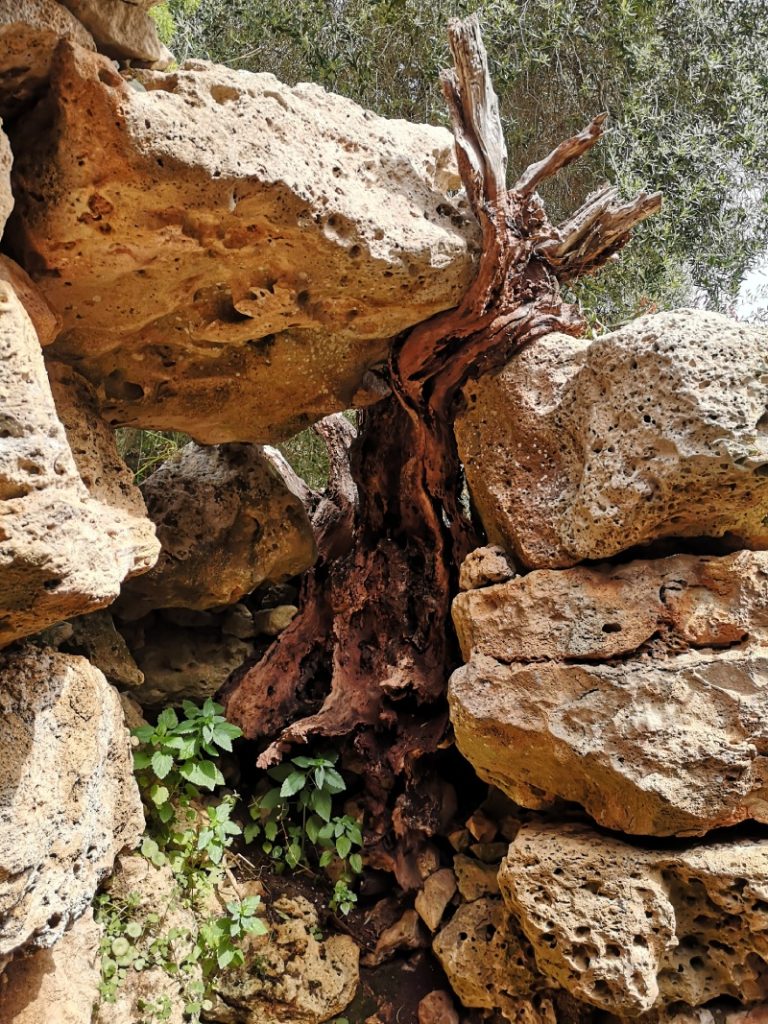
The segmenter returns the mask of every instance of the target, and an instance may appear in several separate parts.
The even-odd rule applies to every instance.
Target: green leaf
[[[165,708],[158,717],[157,722],[157,728],[168,730],[172,729],[178,725],[178,718],[173,708]]]
[[[139,739],[141,743],[152,743],[154,736],[154,729],[148,725],[140,726],[132,730],[132,735]]]
[[[327,768],[325,775],[325,780],[324,787],[332,793],[338,793],[346,790],[346,784],[337,770],[333,768]]]
[[[157,808],[157,813],[160,820],[163,824],[167,824],[174,818],[175,814],[173,806],[169,801]]]
[[[173,766],[173,757],[169,754],[159,751],[155,751],[151,760],[152,769],[158,779],[164,779],[168,774]]]
[[[259,808],[267,811],[271,811],[281,803],[282,799],[279,788],[275,787],[266,792],[263,796],[259,798],[258,803]]]
[[[149,837],[145,837],[141,846],[141,852],[144,857],[150,859],[159,852],[159,848],[157,842]]]
[[[290,843],[286,852],[286,861],[291,868],[295,868],[301,860],[302,853],[301,848],[297,843]]]
[[[320,824],[320,820],[316,815],[312,815],[307,821],[305,827],[306,833],[311,843],[316,844],[318,840],[318,835]]]
[[[350,839],[345,834],[336,839],[336,849],[339,856],[344,859],[348,856],[351,850],[352,846]]]
[[[357,853],[352,853],[349,857],[349,863],[351,870],[358,874],[362,873],[363,869],[363,860],[361,854]]]
[[[150,789],[149,793],[151,801],[155,804],[156,807],[160,807],[168,802],[169,796],[169,791],[167,787],[158,785],[153,785]]]
[[[261,825],[258,823],[251,823],[246,825],[243,833],[245,842],[248,844],[252,843],[259,835],[261,831]]]
[[[332,797],[330,792],[317,790],[313,792],[311,802],[313,808],[324,822],[329,822],[332,811]]]
[[[268,840],[273,841],[276,839],[278,832],[278,824],[273,820],[268,820],[264,825],[264,832],[265,836]]]
[[[334,854],[332,850],[325,850],[322,854],[319,860],[319,865],[322,869],[327,866],[332,862]]]
[[[302,755],[292,758],[292,763],[297,766],[303,768],[307,768],[311,767],[315,764],[314,760]]]
[[[134,770],[142,770],[147,768],[151,763],[151,756],[147,751],[135,750],[133,756]]]
[[[143,931],[142,925],[136,921],[129,921],[125,927],[125,931],[128,936],[132,938],[139,938]]]
[[[306,782],[306,776],[300,772],[292,772],[284,779],[280,791],[280,797],[289,797],[294,795],[304,787]]]
[[[180,766],[179,773],[191,784],[212,790],[218,785],[224,784],[224,777],[213,762],[205,760],[197,762],[188,762]]]

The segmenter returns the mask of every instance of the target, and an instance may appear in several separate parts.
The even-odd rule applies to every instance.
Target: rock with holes
[[[215,978],[212,988],[216,997],[210,1019],[238,1024],[320,1024],[340,1015],[353,999],[358,983],[359,949],[349,935],[332,934],[323,938],[319,933],[317,913],[311,903],[300,896],[293,898],[282,896],[271,904],[274,922],[269,934],[264,936],[248,936],[245,941],[245,965],[223,972]]]
[[[54,347],[56,358],[71,362],[97,386],[109,422],[182,430],[201,442],[266,441],[288,436],[330,412],[379,399],[378,385],[368,369],[386,360],[392,336],[457,302],[473,277],[477,227],[463,209],[451,135],[444,129],[383,119],[314,85],[284,86],[274,78],[192,61],[173,73],[135,72],[129,83],[102,57],[64,47],[58,53],[50,100],[17,127],[15,135],[18,245],[21,258],[65,323]]]
[[[100,52],[118,60],[131,60],[166,67],[172,62],[173,56],[159,38],[156,26],[142,6],[127,0],[61,0],[92,35]]]
[[[581,804],[599,824],[629,833],[652,835],[694,835],[751,818],[768,822],[768,636],[768,552],[741,552],[724,557],[680,555],[665,559],[555,571],[543,569],[504,584],[461,594],[455,599],[454,616],[467,664],[451,676],[449,698],[457,745],[479,774],[526,808],[544,807],[557,797]]]
[[[529,346],[496,375],[485,376],[465,387],[466,411],[457,418],[457,437],[470,488],[490,540],[514,551],[528,567],[570,566],[581,560],[606,558],[630,547],[664,537],[736,536],[741,547],[768,547],[768,329],[735,322],[718,314],[691,309],[642,317],[617,331],[590,341],[551,333]]]
[[[0,976],[0,1024],[92,1024],[94,1008],[99,999],[101,930],[94,920],[90,908],[52,948],[40,949],[15,957]],[[50,1015],[55,1008],[55,1019]]]
[[[638,848],[582,825],[530,825],[522,827],[501,867],[498,879],[508,910],[530,942],[536,965],[552,987],[564,989],[576,998],[624,1019],[679,1002],[695,1008],[724,995],[748,1005],[764,998],[768,981],[768,839],[743,840],[669,849]]]
[[[49,79],[53,55],[60,41],[64,38],[79,46],[92,50],[96,47],[90,34],[65,6],[55,0],[0,0],[0,116],[6,118],[19,113],[32,103],[44,89]]]
[[[177,705],[184,699],[199,703],[216,694],[226,682],[233,671],[241,667],[253,653],[253,645],[236,637],[223,635],[218,628],[185,628],[150,618],[135,624],[123,625],[132,655],[144,682],[132,689],[132,696],[144,707],[161,707],[167,705]]]
[[[85,659],[31,646],[0,655],[0,857],[0,958],[26,945],[49,948],[88,907],[101,880],[110,872],[117,853],[137,843],[144,827],[142,808],[132,769],[131,749],[117,693]]]
[[[304,571],[314,563],[316,551],[312,529],[304,504],[292,493],[259,445],[237,444],[203,447],[191,443],[165,463],[141,485],[151,520],[156,524],[161,547],[160,559],[150,572],[126,585],[118,607],[124,617],[136,618],[155,608],[206,609],[233,604],[265,582],[281,582]]]
[[[100,608],[113,601],[125,576],[147,570],[157,556],[158,546],[152,525],[136,506],[128,507],[104,479],[88,478],[95,491],[92,495],[78,472],[77,460],[57,413],[34,327],[10,284],[0,276],[0,392],[3,396],[0,423],[0,511],[3,517],[0,532],[0,646],[38,631],[65,618]],[[97,429],[89,408],[81,407],[63,416],[70,420],[73,442],[83,465],[78,438],[84,424]],[[68,393],[66,403],[77,399]]]
[[[40,291],[23,268],[0,252],[0,280],[11,286],[33,324],[41,346],[47,346],[54,340],[61,327],[61,318],[53,312]]]

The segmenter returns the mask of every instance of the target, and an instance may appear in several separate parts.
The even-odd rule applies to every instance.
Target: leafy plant
[[[348,885],[363,868],[361,851],[363,840],[359,823],[349,815],[333,816],[333,797],[347,790],[344,779],[335,767],[338,755],[327,753],[316,757],[301,755],[268,770],[269,777],[277,783],[255,799],[248,808],[252,822],[243,830],[246,842],[260,841],[261,850],[272,859],[276,870],[319,867],[326,868],[336,859],[342,862],[343,874],[336,886],[330,907],[347,915],[358,898]]]
[[[203,970],[206,976],[227,968],[241,966],[244,962],[243,952],[238,944],[247,934],[260,935],[267,934],[268,928],[258,914],[260,903],[260,896],[250,896],[238,902],[233,901],[226,905],[227,914],[207,920],[200,928],[198,938],[198,948],[202,960]]]

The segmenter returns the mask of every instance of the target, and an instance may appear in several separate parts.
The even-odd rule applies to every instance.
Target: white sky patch
[[[734,306],[735,315],[742,320],[760,320],[764,321],[768,319],[768,254],[766,254],[761,261],[746,274],[741,284]]]

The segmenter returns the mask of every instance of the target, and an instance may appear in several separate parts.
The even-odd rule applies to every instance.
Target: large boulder
[[[92,35],[100,52],[119,60],[133,60],[167,67],[174,58],[159,38],[156,26],[142,6],[128,0],[61,0],[64,4],[88,30]]]
[[[92,479],[93,497],[82,480],[66,432],[58,417],[35,329],[10,284],[0,277],[0,387],[3,403],[0,434],[0,508],[3,512],[0,539],[0,645],[30,634],[67,617],[103,607],[116,597],[124,577],[150,568],[157,556],[158,547],[152,525],[135,505],[128,508],[113,492],[101,477]],[[96,429],[95,414],[85,406],[63,413],[69,421],[76,449],[89,447],[76,441],[82,429]],[[94,446],[107,435],[91,438]],[[70,393],[66,402],[77,400]]]
[[[142,490],[150,518],[154,521],[162,548],[155,568],[126,585],[118,608],[125,617],[136,618],[155,608],[182,608],[202,610],[233,604],[265,582],[280,582],[307,569],[315,562],[316,552],[312,528],[304,504],[289,489],[259,445],[231,444],[205,448],[191,443],[164,464],[143,483]]]
[[[682,1003],[695,1008],[724,995],[746,1004],[764,1000],[768,977],[768,843],[766,839],[725,842],[682,849],[637,848],[582,825],[541,825],[524,825],[511,845],[498,875],[507,908],[530,943],[537,968],[552,987],[562,987],[574,997],[620,1018],[635,1017],[649,1010]]]
[[[457,302],[473,277],[477,225],[464,213],[450,132],[443,129],[384,119],[314,85],[284,86],[269,74],[251,74],[195,61],[172,73],[137,71],[129,84],[104,58],[64,45],[58,50],[50,98],[15,133],[17,206],[14,221],[22,261],[64,319],[64,330],[54,346],[56,357],[71,362],[97,386],[109,422],[181,430],[202,442],[265,441],[287,437],[330,412],[379,398],[366,371],[386,359],[392,337]]]
[[[606,558],[630,547],[664,537],[736,537],[741,547],[768,547],[768,330],[731,321],[720,314],[689,310],[643,317],[614,332],[589,341],[552,333],[531,344],[496,375],[485,376],[465,387],[466,411],[457,418],[456,434],[471,493],[491,541],[513,551],[531,568],[569,566],[581,560]]]
[[[91,50],[95,49],[93,38],[80,22],[58,0],[0,0],[0,116],[7,117],[18,113],[41,93],[49,78],[53,55],[60,41],[66,39],[80,46]]]
[[[82,658],[31,646],[0,656],[0,914],[0,959],[23,946],[50,947],[88,907],[102,878],[110,872],[118,852],[137,843],[144,827],[141,803],[133,775],[131,751],[119,698],[99,671]]]
[[[47,346],[53,341],[61,328],[61,319],[50,307],[28,274],[14,261],[0,252],[0,280],[11,286],[33,324],[41,346]],[[0,137],[0,149],[2,140]]]
[[[752,818],[768,823],[768,656],[768,552],[742,552],[722,557],[680,555],[664,559],[557,571],[540,570],[507,583],[461,594],[454,601],[454,616],[467,665],[453,673],[448,693],[457,744],[482,778],[496,785],[524,807],[544,807],[557,798],[580,803],[601,825],[631,833],[652,835],[697,834]]]

